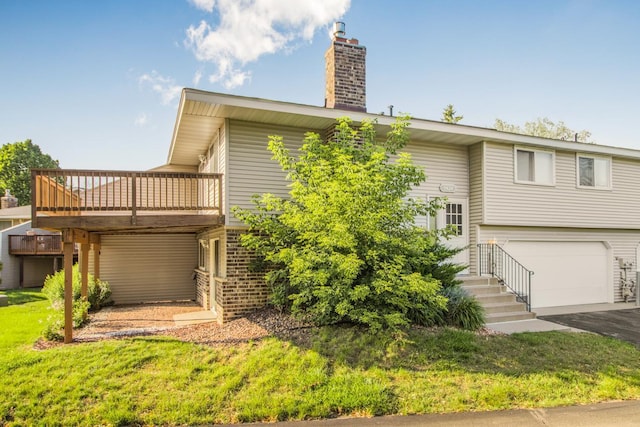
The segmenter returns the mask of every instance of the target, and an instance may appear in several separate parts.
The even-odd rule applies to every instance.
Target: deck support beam
[[[81,297],[83,301],[87,301],[88,293],[88,279],[89,253],[90,247],[89,243],[81,243],[81,247],[80,256],[81,260],[80,264],[81,278]]]
[[[92,247],[93,255],[93,273],[96,280],[100,278],[100,258],[101,242],[100,235],[91,233],[90,236],[90,242]]]
[[[62,234],[63,238],[64,268],[64,343],[71,343],[73,339],[73,264],[74,245],[73,234],[73,230],[69,229],[65,229]]]

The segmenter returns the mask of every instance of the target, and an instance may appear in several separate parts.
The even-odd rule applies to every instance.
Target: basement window
[[[199,240],[198,253],[198,269],[204,271],[208,271],[209,265],[209,245],[206,239]]]
[[[551,151],[517,148],[514,149],[514,163],[515,175],[514,179],[516,183],[547,185],[551,186],[555,184],[555,153]]]
[[[611,189],[611,172],[611,158],[605,157],[599,157],[587,155],[577,155],[577,163],[576,167],[577,171],[577,184],[579,188],[607,189]]]

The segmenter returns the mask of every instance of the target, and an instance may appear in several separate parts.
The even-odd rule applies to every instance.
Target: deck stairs
[[[536,317],[535,313],[527,311],[525,304],[516,300],[516,296],[505,286],[499,283],[497,278],[488,276],[467,276],[459,278],[463,281],[461,286],[476,298],[485,309],[486,317],[486,323],[494,323],[512,321],[533,319]]]

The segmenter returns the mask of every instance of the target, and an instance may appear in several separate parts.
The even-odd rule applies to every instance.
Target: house
[[[31,206],[18,206],[18,200],[7,190],[4,196],[0,198],[0,289],[2,290],[26,287],[42,287],[47,275],[55,273],[62,264],[61,259],[62,253],[60,235],[46,230],[36,229],[31,228]]]
[[[172,299],[191,299],[216,312],[221,323],[263,306],[269,293],[260,275],[249,268],[253,255],[239,245],[239,236],[247,229],[230,212],[232,206],[251,207],[251,195],[266,192],[287,196],[285,176],[266,149],[268,135],[279,134],[292,151],[300,147],[305,132],[314,131],[326,136],[340,116],[350,116],[354,121],[375,120],[380,135],[386,133],[395,118],[366,112],[365,59],[367,49],[354,39],[347,39],[339,26],[326,55],[327,84],[325,106],[313,106],[187,89],[183,89],[166,165],[147,172],[33,170],[33,225],[62,231],[65,249],[77,242],[81,244],[82,271],[93,268],[97,275],[111,284],[116,304]],[[489,273],[506,262],[495,254],[496,247],[508,253],[513,264],[527,267],[523,274],[533,278],[523,296],[532,308],[623,301],[630,288],[627,275],[635,265],[640,236],[640,151],[636,150],[506,133],[484,128],[412,118],[407,148],[416,163],[425,167],[429,180],[412,190],[415,198],[447,197],[446,208],[435,218],[417,219],[428,227],[456,226],[457,234],[449,244],[467,247],[457,260],[468,265],[468,275]],[[65,269],[71,263],[65,256]]]

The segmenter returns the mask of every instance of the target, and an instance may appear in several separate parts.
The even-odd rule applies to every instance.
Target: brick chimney
[[[334,25],[334,30],[331,45],[325,54],[326,66],[326,78],[325,107],[355,111],[366,112],[366,48],[358,43],[358,39],[345,39],[345,24],[337,21]]]
[[[4,196],[0,198],[0,208],[4,209],[9,208],[17,207],[18,205],[18,199],[12,195],[10,194],[10,190],[6,188]]]

